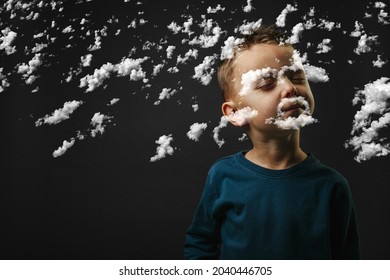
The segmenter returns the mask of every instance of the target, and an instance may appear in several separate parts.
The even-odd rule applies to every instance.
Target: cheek
[[[241,107],[245,107],[247,106],[258,112],[258,118],[262,118],[260,117],[266,118],[275,116],[276,113],[279,100],[278,100],[274,98],[270,98],[271,96],[272,95],[267,96],[257,95],[254,94],[253,96],[247,96],[243,98],[241,103]]]
[[[310,110],[312,114],[313,114],[315,106],[315,102],[313,94],[312,94],[310,90],[307,100],[308,99],[309,104],[310,106]]]

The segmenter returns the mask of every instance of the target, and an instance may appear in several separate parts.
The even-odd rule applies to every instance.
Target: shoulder
[[[240,167],[240,165],[237,158],[241,155],[242,157],[242,152],[240,152],[235,154],[223,157],[218,159],[213,163],[208,172],[208,180],[210,183],[215,182],[219,182],[228,178],[236,177],[237,175],[242,173],[242,171]]]
[[[317,159],[315,157],[314,163],[312,166],[312,174],[318,178],[329,182],[341,189],[348,190],[349,188],[347,179],[338,171],[335,169],[325,164],[324,164]]]
[[[223,173],[227,171],[234,171],[237,167],[237,158],[243,153],[241,152],[238,153],[220,158],[216,160],[210,168],[209,172],[209,176],[211,174],[217,174],[222,172]]]

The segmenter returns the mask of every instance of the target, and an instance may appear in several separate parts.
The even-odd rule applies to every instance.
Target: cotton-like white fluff
[[[247,23],[246,22],[246,21],[240,26],[236,28],[235,29],[236,34],[238,32],[242,34],[243,35],[248,35],[252,34],[254,30],[258,29],[262,24],[262,19],[257,20],[259,21],[255,21]]]
[[[87,67],[90,66],[92,59],[93,55],[92,54],[88,54],[86,55],[81,57],[81,64],[83,67]]]
[[[177,64],[181,63],[184,64],[191,58],[192,58],[196,59],[198,56],[198,50],[196,49],[189,49],[185,54],[183,58],[181,55],[178,55],[177,58]]]
[[[86,92],[91,92],[95,90],[98,87],[103,84],[103,82],[111,76],[111,72],[114,71],[114,65],[108,62],[108,63],[102,65],[100,69],[95,69],[93,74],[89,76],[89,74],[84,77],[80,79],[80,83],[79,87],[82,88],[87,86]]]
[[[172,58],[173,52],[176,48],[176,46],[170,45],[169,45],[166,50],[167,56],[168,59]]]
[[[95,69],[93,75],[87,75],[80,79],[80,88],[87,87],[86,92],[94,91],[97,87],[101,86],[105,80],[110,78],[112,73],[116,72],[118,76],[129,76],[130,80],[135,81],[141,80],[145,78],[146,74],[142,69],[142,63],[150,57],[145,57],[143,58],[133,59],[129,58],[125,58],[120,62],[114,65],[109,62],[102,65],[99,69]]]
[[[371,51],[371,49],[370,45],[376,42],[378,37],[377,35],[371,36],[367,36],[367,34],[363,34],[360,38],[357,46],[354,50],[355,53],[359,55],[362,53],[366,53]]]
[[[212,78],[213,73],[214,75],[215,69],[213,68],[212,67],[215,62],[215,56],[206,56],[201,64],[200,64],[194,68],[195,73],[192,77],[195,79],[199,80],[203,85],[207,85],[211,82]]]
[[[182,32],[188,34],[189,36],[195,32],[191,31],[191,26],[192,26],[194,21],[192,17],[190,15],[186,22],[183,23]]]
[[[363,90],[357,91],[353,100],[353,105],[362,104],[361,108],[355,115],[351,132],[352,138],[345,142],[345,148],[349,147],[358,152],[357,156],[354,158],[358,162],[368,160],[373,157],[389,155],[390,151],[390,146],[387,138],[379,138],[379,131],[382,129],[390,126],[390,110],[389,106],[390,96],[390,78],[383,77],[373,82],[366,84]],[[377,116],[381,116],[375,120]]]
[[[309,81],[317,83],[318,82],[327,82],[329,81],[329,77],[325,69],[321,67],[315,66],[309,64],[305,64],[303,65],[306,75],[306,76]]]
[[[284,119],[276,119],[271,123],[273,123],[279,127],[279,128],[287,130],[296,130],[301,128],[307,125],[317,122],[318,121],[311,116],[312,115],[306,115],[302,114],[297,117],[293,117],[289,116],[288,118]],[[267,122],[270,123],[272,122]]]
[[[18,66],[18,73],[28,76],[35,72],[42,63],[42,54],[38,53],[39,54],[35,54],[33,58],[28,62],[28,65],[24,63]]]
[[[2,93],[5,89],[6,88],[10,86],[10,85],[6,77],[2,72],[3,72],[3,68],[1,66],[0,68],[0,93]]]
[[[224,43],[224,46],[221,47],[221,52],[220,59],[222,60],[227,59],[231,59],[234,55],[235,52],[237,48],[244,40],[243,38],[236,38],[232,36],[231,36],[227,38]]]
[[[141,64],[148,59],[150,58],[146,56],[145,57],[136,59],[127,58],[123,59],[120,63],[116,64],[113,70],[117,72],[118,76],[126,76],[130,75],[130,80],[139,80],[144,78],[145,76],[144,71],[143,73]]]
[[[95,38],[94,45],[90,45],[88,48],[88,51],[93,51],[97,50],[101,48],[101,39],[102,39],[98,32],[96,30],[95,33]]]
[[[24,79],[25,79],[26,84],[31,84],[36,80],[37,76],[34,75],[38,68],[42,63],[42,54],[38,53],[34,55],[34,56],[28,63],[28,65],[24,63],[20,65],[18,65],[18,73],[22,74]]]
[[[173,21],[167,26],[169,30],[170,30],[175,34],[179,33],[181,30],[182,28],[175,22]]]
[[[385,8],[386,6],[386,4],[382,2],[377,1],[379,2],[375,2],[374,5],[375,8]]]
[[[120,100],[120,98],[113,98],[112,100],[111,98],[109,105],[111,106],[119,102]]]
[[[16,52],[16,47],[11,45],[17,36],[17,33],[13,31],[8,27],[1,31],[3,35],[3,36],[0,37],[1,44],[0,45],[0,50],[2,50],[4,49],[7,55],[10,55]]]
[[[159,95],[159,100],[154,103],[154,105],[159,105],[161,102],[161,100],[168,99],[174,95],[174,94],[178,92],[177,91],[176,89],[167,88],[163,88]]]
[[[90,123],[93,127],[90,132],[92,137],[96,137],[98,134],[102,135],[105,131],[106,124],[104,124],[108,121],[109,122],[112,117],[110,117],[100,113],[101,112],[96,112],[92,118]]]
[[[387,62],[388,61],[383,61],[381,57],[381,55],[377,55],[377,60],[373,61],[373,66],[375,67],[382,68],[384,64],[385,65]]]
[[[249,70],[249,71],[242,74],[241,79],[241,85],[242,85],[241,89],[239,93],[242,97],[243,96],[247,94],[254,89],[255,84],[259,79],[268,77],[272,76],[276,78],[278,70],[267,67],[266,68],[253,70]]]
[[[187,43],[190,45],[198,45],[203,48],[208,48],[212,47],[216,45],[221,35],[222,31],[222,29],[218,26],[216,26],[211,29],[211,33],[210,31],[205,31],[208,33],[201,34],[190,41]]]
[[[331,39],[327,38],[325,39],[323,39],[321,43],[319,43],[317,47],[318,51],[316,53],[320,54],[321,53],[327,53],[332,50],[332,48],[329,44],[331,43]]]
[[[350,36],[353,37],[360,37],[364,31],[362,31],[364,27],[363,28],[363,24],[362,24],[357,21],[355,21],[355,30],[351,32]]]
[[[389,25],[390,23],[390,21],[386,20],[389,18],[389,14],[383,10],[380,10],[379,14],[378,15],[378,23],[380,23],[384,25]]]
[[[213,8],[209,6],[207,9],[207,13],[211,14],[216,13],[220,11],[224,11],[225,9],[225,7],[221,7],[220,3],[219,5],[218,3],[217,7]]]
[[[70,24],[69,26],[65,27],[62,31],[62,33],[70,33],[74,32],[74,30]]]
[[[161,70],[164,66],[164,64],[160,63],[162,64],[158,64],[154,66],[152,75],[155,76],[159,73],[160,73]]]
[[[231,113],[228,117],[228,118],[230,121],[234,121],[238,126],[242,126],[248,123],[248,120],[256,116],[258,113],[257,111],[249,107],[245,107]]]
[[[72,100],[74,101],[71,101],[65,102],[63,107],[59,109],[57,109],[50,115],[46,115],[45,117],[38,119],[35,123],[36,127],[40,126],[45,123],[48,124],[57,124],[65,120],[69,119],[71,114],[84,102],[80,101]]]
[[[35,48],[34,46],[31,50],[32,53],[38,53],[40,52],[48,46],[48,44],[42,43],[35,43]]]
[[[192,140],[197,141],[199,141],[199,139],[202,134],[207,127],[207,123],[195,123],[190,126],[190,129],[187,133],[187,137]]]
[[[229,120],[226,116],[222,116],[220,120],[220,122],[218,126],[213,129],[213,138],[215,142],[216,142],[220,149],[225,143],[225,140],[219,138],[219,134],[221,130],[227,126],[229,122]]]
[[[61,156],[70,148],[74,145],[75,141],[75,140],[73,137],[70,142],[66,140],[63,141],[63,145],[57,149],[52,153],[52,156],[55,158]]]
[[[277,17],[276,21],[276,25],[280,27],[284,27],[285,25],[286,18],[288,13],[290,13],[294,11],[297,11],[298,9],[290,4],[287,4],[286,8],[282,10],[281,14]]]
[[[295,44],[299,43],[300,36],[303,31],[305,27],[304,27],[303,23],[299,23],[295,25],[292,30],[292,36],[286,41],[291,44]]]
[[[309,103],[305,99],[304,97],[300,96],[299,97],[283,98],[280,102],[277,107],[277,116],[267,119],[266,122],[268,124],[276,124],[279,128],[287,130],[296,130],[301,128],[307,125],[317,122],[317,120],[312,117],[310,111]],[[297,117],[290,116],[284,119],[282,118],[284,114],[283,107],[289,104],[301,104],[304,108],[303,112]]]
[[[173,140],[173,138],[171,134],[169,135],[164,135],[160,136],[158,140],[155,143],[159,145],[156,149],[156,155],[150,158],[150,162],[154,162],[161,159],[166,157],[166,155],[171,155],[175,152],[174,151],[173,147],[170,146],[170,144]]]
[[[321,22],[320,23],[317,27],[323,29],[330,31],[331,31],[335,28],[339,28],[341,27],[340,23],[337,24],[334,22],[329,21],[324,19],[320,19]]]
[[[251,4],[252,0],[247,0],[247,5],[243,7],[243,11],[247,13],[251,12],[253,9],[252,2]]]

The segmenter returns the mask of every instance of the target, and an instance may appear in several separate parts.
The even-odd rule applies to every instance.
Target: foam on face
[[[272,76],[272,77],[276,78],[278,71],[278,70],[268,67],[266,68],[253,70],[249,70],[249,71],[242,74],[241,81],[241,85],[242,85],[241,89],[239,93],[242,97],[243,96],[247,94],[252,90],[253,90],[254,86],[259,79],[264,78],[268,78]]]
[[[296,130],[307,125],[317,122],[317,120],[311,116],[310,107],[308,102],[302,96],[298,96],[300,97],[284,98],[280,101],[277,107],[277,116],[275,117],[269,118],[264,121],[268,124],[276,124],[279,128],[287,130]],[[282,118],[285,113],[282,109],[289,104],[298,104],[304,107],[303,111],[298,117],[294,117],[290,116],[284,119]]]
[[[284,81],[284,76],[286,71],[293,71],[295,72],[300,70],[304,70],[302,59],[298,51],[294,50],[293,53],[291,60],[290,58],[291,65],[286,65],[282,66],[280,70],[269,67],[254,70],[250,70],[242,74],[241,79],[241,83],[242,87],[239,93],[242,97],[243,96],[249,93],[254,89],[256,84],[260,79],[264,78],[268,78],[272,76],[273,78],[277,78],[278,83]],[[274,59],[278,63],[280,60],[277,58]]]
[[[256,110],[252,109],[249,107],[245,107],[243,108],[231,113],[229,116],[229,118],[230,120],[235,122],[237,125],[242,126],[246,124],[247,124],[248,120],[256,116],[258,112]]]

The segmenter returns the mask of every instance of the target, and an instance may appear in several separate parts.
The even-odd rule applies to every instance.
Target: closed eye
[[[256,84],[255,89],[265,90],[269,90],[270,89],[274,86],[276,85],[277,79],[273,77],[269,77],[267,78],[261,78]]]
[[[287,77],[288,77],[290,81],[296,84],[301,84],[305,82],[306,80],[305,74],[303,70],[299,70],[297,71],[292,71],[288,73],[287,72]]]

